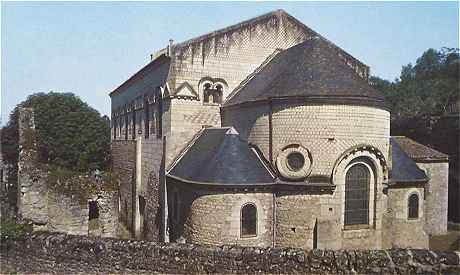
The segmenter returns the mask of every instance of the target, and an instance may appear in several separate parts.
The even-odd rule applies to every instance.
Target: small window
[[[132,112],[132,139],[135,140],[136,138],[136,112],[134,109]]]
[[[113,132],[113,139],[116,139],[117,125],[117,119],[115,116],[112,118]]]
[[[139,196],[139,212],[141,216],[143,216],[145,211],[145,204],[146,206],[145,200],[143,196]]]
[[[413,194],[409,196],[408,203],[408,218],[411,219],[417,219],[419,216],[419,198],[417,194]]]
[[[257,210],[255,205],[253,204],[246,204],[242,207],[241,212],[241,236],[244,237],[252,237],[257,235]]]
[[[204,102],[209,103],[212,98],[212,92],[211,85],[210,83],[206,83],[203,87],[204,97]]]
[[[216,89],[214,91],[213,99],[213,103],[217,103],[218,104],[222,103],[223,91],[223,86],[221,84],[217,84],[219,85],[216,85]]]
[[[97,201],[90,201],[89,204],[89,220],[95,219],[99,218],[99,209]]]
[[[147,98],[146,98],[144,102],[144,126],[145,138],[148,138],[149,136],[149,129],[150,131],[149,122],[150,117],[149,110],[149,104]]]
[[[128,135],[129,121],[128,113],[125,111],[124,117],[125,121],[125,140],[129,139],[128,138]]]

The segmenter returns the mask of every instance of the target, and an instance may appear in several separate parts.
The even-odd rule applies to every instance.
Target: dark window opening
[[[89,204],[89,220],[95,219],[99,218],[99,209],[97,201],[90,201]]]
[[[288,168],[292,171],[298,171],[302,169],[305,164],[305,159],[303,155],[301,153],[297,152],[291,152],[287,157],[287,163]]]
[[[369,195],[370,173],[368,169],[365,165],[361,164],[356,164],[351,167],[348,171],[346,175],[345,188],[345,225],[355,225],[368,224],[369,217]]]
[[[242,207],[241,212],[241,236],[243,237],[247,237],[256,236],[257,234],[257,210],[254,204],[247,204]]]
[[[218,84],[215,89],[213,99],[213,103],[218,103],[218,104],[222,103],[223,92],[223,88],[222,85]]]
[[[136,138],[136,112],[137,111],[133,110],[132,115],[132,139],[135,140]]]
[[[114,116],[112,120],[113,128],[113,139],[116,139],[117,127],[116,122],[117,118],[115,117]]]
[[[128,138],[128,135],[129,121],[128,113],[126,111],[125,113],[125,117],[124,115],[125,121],[125,140],[129,139]]]
[[[411,194],[408,200],[408,218],[411,219],[417,219],[419,216],[419,199],[417,194]]]
[[[145,204],[146,206],[145,200],[143,196],[139,196],[139,212],[141,216],[143,216],[145,211]]]
[[[204,86],[204,102],[209,103],[210,101],[210,97],[212,97],[211,92],[211,85],[210,83],[206,83]]]
[[[149,122],[150,117],[149,112],[149,106],[147,98],[144,103],[144,112],[145,110],[144,117],[144,124],[145,138],[148,138],[149,136],[149,129],[150,131]]]

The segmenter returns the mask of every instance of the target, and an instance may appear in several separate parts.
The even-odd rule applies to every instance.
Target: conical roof
[[[347,101],[358,101],[380,105],[384,105],[383,95],[374,89],[346,63],[336,48],[322,38],[313,38],[283,51],[278,54],[248,81],[233,93],[226,102],[225,106],[235,105],[247,102],[266,100],[270,98],[305,97],[323,99],[333,99]]]
[[[234,128],[209,128],[204,130],[176,163],[170,171],[169,176],[185,181],[214,184],[227,184],[236,185],[259,184],[270,184],[274,182],[273,177],[257,152],[250,148],[247,142],[241,139],[239,135]]]

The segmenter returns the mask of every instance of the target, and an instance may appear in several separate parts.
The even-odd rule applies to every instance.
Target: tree
[[[17,163],[18,153],[18,107],[30,107],[34,109],[36,129],[38,155],[41,162],[52,165],[82,172],[92,168],[106,169],[109,165],[110,151],[110,128],[106,120],[95,110],[71,93],[57,93],[51,92],[47,94],[43,93],[33,94],[24,101],[17,105],[11,114],[7,126],[2,129],[2,152],[6,161],[14,165]]]
[[[393,82],[386,81],[377,77],[371,77],[371,81],[376,89],[380,90],[384,95],[392,110],[392,118],[395,120],[403,120],[426,116],[442,114],[451,100],[458,95],[460,91],[459,84],[459,67],[460,61],[458,49],[443,48],[439,51],[433,49],[429,49],[422,54],[417,60],[415,65],[409,64],[402,67],[400,79]]]

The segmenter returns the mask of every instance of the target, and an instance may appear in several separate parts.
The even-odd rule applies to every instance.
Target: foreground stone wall
[[[95,238],[43,232],[37,232],[23,239],[2,241],[0,259],[2,263],[0,273],[11,272],[36,273],[42,272],[63,273],[94,273],[103,272],[150,273],[154,272],[165,273],[253,273],[257,272],[270,273],[342,273],[379,274],[384,273],[411,274],[456,274],[460,273],[459,255],[453,252],[441,253],[425,250],[396,250],[338,251],[260,248],[244,248],[236,246],[197,246],[186,244],[157,244],[153,242]]]

